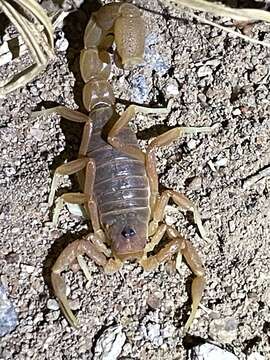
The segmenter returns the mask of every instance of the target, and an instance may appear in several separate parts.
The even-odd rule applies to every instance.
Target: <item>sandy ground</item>
[[[116,95],[123,103],[131,101],[164,107],[170,98],[174,101],[168,117],[139,115],[133,122],[134,129],[138,134],[143,148],[162,126],[208,126],[216,124],[216,130],[210,135],[185,136],[172,146],[158,151],[158,163],[161,185],[184,193],[198,205],[209,236],[208,243],[201,238],[190,214],[183,214],[174,204],[168,207],[166,219],[193,242],[205,265],[207,281],[201,308],[187,336],[183,337],[182,330],[190,309],[190,287],[191,273],[184,263],[180,274],[175,272],[171,263],[160,266],[158,270],[147,274],[135,263],[126,264],[121,272],[111,276],[106,275],[89,260],[88,264],[92,275],[92,281],[88,283],[81,272],[65,274],[72,305],[81,325],[78,331],[68,325],[54,299],[49,280],[50,269],[61,250],[70,242],[87,233],[88,222],[63,210],[57,229],[52,226],[50,209],[47,204],[52,175],[56,167],[65,161],[76,158],[81,136],[81,127],[60,119],[57,115],[35,119],[31,118],[32,111],[59,103],[75,108],[80,104],[80,91],[82,84],[78,75],[77,59],[84,27],[89,13],[88,6],[67,16],[65,28],[56,30],[56,56],[44,73],[24,88],[0,99],[0,145],[1,149],[0,170],[0,203],[1,245],[0,268],[1,282],[6,286],[18,314],[19,323],[16,330],[0,340],[0,359],[91,359],[101,337],[119,328],[126,338],[120,359],[187,359],[187,349],[199,339],[212,340],[237,355],[239,359],[251,359],[250,354],[262,355],[261,359],[270,359],[270,310],[269,177],[254,183],[246,181],[269,165],[269,50],[237,39],[216,28],[197,22],[187,12],[164,9],[157,0],[147,1],[147,11],[143,0],[136,2],[140,6],[148,29],[145,66],[126,73],[114,67],[112,80]],[[251,35],[270,42],[269,26],[256,24]],[[0,69],[1,78],[15,71],[30,59],[26,57]],[[57,194],[78,189],[72,179],[65,182]],[[63,5],[67,11],[72,9],[67,0]],[[66,51],[65,38],[69,44]]]

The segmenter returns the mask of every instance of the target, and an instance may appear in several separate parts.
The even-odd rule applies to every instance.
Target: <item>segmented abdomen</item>
[[[96,166],[96,174],[94,188],[94,193],[97,203],[101,221],[104,224],[108,223],[118,214],[124,214],[134,210],[136,213],[141,212],[141,214],[147,221],[149,213],[149,186],[144,163],[120,152],[103,140],[101,134],[101,129],[95,128],[91,137],[89,149],[87,156],[95,160]],[[121,133],[121,137],[125,143],[138,146],[137,140],[135,135],[129,128],[125,128]]]

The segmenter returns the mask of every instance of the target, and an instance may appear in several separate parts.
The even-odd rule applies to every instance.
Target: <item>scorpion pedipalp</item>
[[[104,254],[96,249],[96,247],[89,240],[90,236],[88,236],[88,239],[84,239],[78,240],[68,245],[61,254],[58,258],[52,269],[51,279],[54,292],[59,300],[62,309],[67,319],[72,326],[78,327],[78,322],[71,309],[66,295],[66,289],[65,282],[61,275],[61,273],[69,267],[73,262],[77,260],[78,256],[86,255],[94,261],[101,266],[105,266],[107,262]]]

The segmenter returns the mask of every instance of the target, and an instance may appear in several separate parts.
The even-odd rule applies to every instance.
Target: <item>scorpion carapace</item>
[[[135,135],[127,125],[136,112],[151,113],[167,113],[167,109],[152,109],[132,105],[108,127],[108,123],[115,119],[113,91],[108,80],[111,66],[108,50],[114,40],[119,57],[125,66],[130,66],[142,61],[144,50],[144,23],[138,8],[131,4],[114,3],[105,6],[92,15],[85,32],[84,40],[85,48],[81,51],[80,63],[81,71],[85,84],[83,91],[83,103],[89,115],[60,106],[49,111],[55,111],[69,120],[84,123],[84,129],[78,159],[57,167],[53,180],[48,204],[52,206],[60,176],[79,173],[82,193],[66,193],[57,199],[53,222],[56,223],[60,212],[65,203],[70,203],[84,205],[91,221],[93,232],[84,238],[76,241],[67,246],[58,258],[52,269],[52,285],[64,313],[71,325],[77,326],[78,322],[71,310],[66,296],[65,285],[61,273],[76,260],[88,278],[90,273],[82,257],[86,255],[104,269],[106,273],[113,273],[121,268],[125,260],[136,259],[145,270],[149,271],[176,254],[182,254],[195,275],[192,286],[192,310],[185,327],[186,331],[191,324],[202,296],[205,281],[203,267],[198,255],[190,242],[182,237],[177,231],[163,222],[164,210],[170,198],[183,209],[194,213],[194,219],[202,236],[205,234],[198,211],[192,202],[178,192],[167,190],[159,194],[156,166],[155,151],[157,147],[168,145],[185,133],[211,132],[212,128],[208,127],[194,128],[196,127],[176,128],[172,129],[153,140],[145,153],[140,149]],[[154,255],[149,255],[166,233],[170,241]]]

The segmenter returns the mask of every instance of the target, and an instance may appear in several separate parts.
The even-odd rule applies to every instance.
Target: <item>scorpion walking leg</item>
[[[156,169],[156,159],[155,152],[156,148],[162,146],[169,145],[180,137],[185,133],[208,133],[214,130],[212,127],[179,127],[168,131],[154,139],[149,146],[146,153],[146,168],[149,180],[150,185],[151,195],[150,203],[153,217],[153,221],[150,225],[150,229],[154,230],[158,226],[158,222],[162,220],[165,209],[170,197],[181,207],[194,213],[194,220],[198,227],[202,237],[206,239],[206,234],[204,229],[202,225],[201,219],[198,211],[193,203],[187,198],[183,195],[177,192],[173,191],[166,191],[163,196],[159,197],[158,184],[158,177]]]
[[[205,274],[202,262],[196,250],[190,241],[183,239],[179,233],[173,228],[168,228],[167,232],[169,237],[183,241],[184,246],[182,247],[181,252],[190,268],[195,275],[195,277],[192,283],[191,293],[192,297],[192,308],[191,313],[184,327],[184,332],[186,332],[190,327],[194,319],[199,305],[202,297],[205,284]]]
[[[111,256],[111,252],[105,244],[105,235],[102,229],[101,229],[98,211],[96,201],[94,197],[94,191],[93,191],[95,179],[96,168],[94,160],[90,159],[87,165],[86,172],[84,191],[88,199],[87,203],[87,207],[89,212],[91,221],[95,236],[92,241],[100,251],[108,257]],[[113,273],[119,270],[122,266],[122,262],[116,259],[110,258],[104,267],[104,271],[107,273]]]
[[[150,224],[150,230],[157,228],[159,222],[163,220],[166,206],[168,203],[171,197],[175,203],[181,208],[185,211],[189,211],[193,213],[195,223],[198,227],[200,233],[203,239],[207,239],[206,232],[202,224],[201,218],[198,210],[196,206],[184,195],[175,191],[171,190],[165,190],[161,195],[157,202],[156,207],[153,213],[153,219]]]
[[[111,256],[111,252],[105,244],[105,235],[102,229],[101,229],[98,211],[96,201],[94,197],[94,187],[96,168],[94,160],[90,159],[87,164],[85,181],[84,192],[87,196],[88,200],[87,202],[87,206],[90,216],[91,221],[95,237],[91,240],[95,245],[99,251],[106,255],[107,257]],[[122,266],[122,262],[118,259],[110,258],[104,267],[104,271],[107,273],[113,273],[119,270]]]
[[[159,225],[157,229],[155,229],[155,232],[152,237],[150,241],[150,242],[147,243],[145,247],[145,254],[154,250],[155,246],[157,246],[163,237],[167,229],[167,225],[164,223],[163,223]]]
[[[148,257],[144,257],[140,262],[140,263],[146,271],[150,271],[159,266],[159,264],[171,258],[174,254],[179,253],[183,255],[187,263],[195,275],[195,278],[192,283],[192,310],[190,315],[184,327],[184,333],[188,330],[192,323],[199,305],[203,293],[205,282],[203,265],[195,249],[191,243],[183,238],[177,231],[169,227],[167,230],[168,235],[172,240],[162,249],[155,255]]]
[[[98,215],[97,205],[96,201],[94,197],[94,188],[96,169],[95,162],[93,159],[89,159],[87,164],[86,171],[84,190],[84,194],[86,195],[87,199],[87,204],[86,206],[89,213],[94,233],[95,244],[97,248],[107,256],[110,256],[111,254],[110,250],[106,247],[105,242],[105,235],[100,225],[99,214]]]
[[[95,247],[90,241],[82,239],[83,240],[78,240],[68,245],[60,255],[57,260],[52,269],[51,279],[54,292],[60,303],[62,309],[67,319],[72,326],[76,327],[78,326],[78,322],[76,318],[70,308],[66,294],[66,288],[64,280],[61,276],[62,271],[66,270],[76,259],[81,256],[86,255],[93,260],[96,264],[104,267],[107,262],[105,255],[98,251]]]
[[[134,117],[136,113],[141,112],[147,114],[151,113],[162,114],[168,114],[168,108],[154,108],[156,109],[144,107],[142,106],[130,105],[124,112],[116,122],[110,131],[108,135],[108,141],[111,145],[124,153],[144,162],[145,160],[145,155],[143,151],[134,146],[124,143],[120,140],[118,136],[121,130],[128,125],[129,121]]]
[[[87,158],[83,158],[75,160],[74,160],[58,167],[57,168],[54,174],[53,180],[52,182],[51,189],[48,202],[50,207],[53,205],[54,196],[60,180],[62,176],[67,175],[71,175],[76,173],[82,170],[86,167],[87,163],[90,160]]]
[[[66,119],[74,122],[81,123],[86,123],[90,121],[89,116],[76,110],[73,110],[61,105],[59,106],[54,107],[47,109],[45,109],[40,111],[36,111],[32,113],[32,116],[35,117],[42,115],[49,115],[53,113],[56,113]]]
[[[154,269],[159,266],[162,262],[164,262],[169,259],[180,250],[183,246],[183,238],[181,242],[180,239],[174,239],[168,243],[155,255],[154,255],[147,257],[143,257],[141,261],[140,260],[140,264],[144,269],[146,271],[150,271]]]
[[[84,204],[87,202],[87,198],[85,194],[81,193],[69,193],[61,195],[56,201],[56,205],[55,208],[53,212],[53,225],[57,226],[59,216],[61,211],[62,210],[66,203],[71,204],[83,205]]]
[[[86,195],[79,193],[68,193],[70,194],[65,194],[61,196],[57,199],[56,206],[54,211],[53,220],[53,224],[55,225],[57,224],[59,215],[61,211],[65,204],[65,203],[69,203],[81,205],[86,203],[87,199]],[[79,156],[82,157],[86,156],[86,153],[91,136],[92,132],[92,123],[93,122],[89,121],[85,123],[83,133],[81,145],[80,144]],[[58,185],[59,177],[60,175],[56,173],[59,168],[57,168],[53,179],[51,191],[49,198],[49,203],[51,207],[53,201],[54,195]],[[70,163],[60,166],[60,171],[66,170],[65,166],[71,164]],[[84,158],[85,164],[89,159]],[[77,159],[77,163],[81,161],[83,159]],[[85,167],[83,165],[82,169]]]

